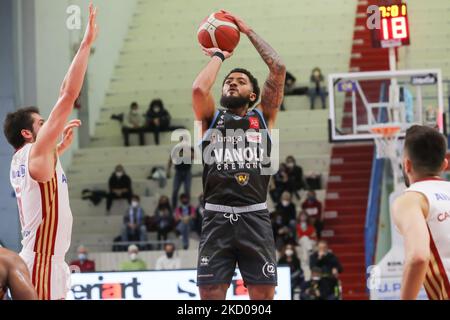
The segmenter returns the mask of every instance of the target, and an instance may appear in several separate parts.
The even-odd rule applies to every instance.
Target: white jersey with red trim
[[[449,281],[450,275],[450,183],[441,179],[435,178],[431,178],[422,180],[411,185],[405,192],[417,192],[422,194],[427,198],[429,206],[429,212],[426,220],[430,236],[430,242],[431,256],[424,286],[429,298],[435,300],[450,299],[450,285]]]

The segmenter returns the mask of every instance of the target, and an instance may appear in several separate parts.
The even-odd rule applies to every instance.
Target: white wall
[[[48,116],[58,97],[59,89],[73,57],[72,47],[77,46],[84,33],[88,10],[88,0],[36,0],[35,4],[36,70],[36,105],[39,106],[44,117]],[[90,123],[84,125],[84,130],[90,128],[90,134],[93,135],[96,121],[117,60],[125,36],[135,8],[136,0],[95,0],[94,3],[98,8],[99,37],[95,45],[95,52],[91,57],[88,71],[89,89],[89,101]],[[82,19],[82,25],[80,30],[69,30],[66,26],[66,21],[69,16],[66,12],[67,8],[73,4],[81,7]],[[72,152],[78,148],[78,141],[74,140],[73,148],[61,159],[65,168],[70,164]],[[73,112],[73,117],[77,117],[77,111]]]

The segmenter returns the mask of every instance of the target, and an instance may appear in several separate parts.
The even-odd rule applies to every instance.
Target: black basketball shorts
[[[241,213],[224,213],[205,210],[199,247],[197,274],[197,285],[220,284],[230,284],[237,265],[241,273],[245,285],[277,285],[276,251],[272,228],[268,210],[266,209],[261,211]]]

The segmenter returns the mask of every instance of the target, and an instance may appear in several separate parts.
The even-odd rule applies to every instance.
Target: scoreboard
[[[380,28],[374,29],[372,31],[372,46],[375,48],[383,48],[396,47],[410,44],[410,38],[408,20],[407,4],[401,3],[397,4],[379,6]]]

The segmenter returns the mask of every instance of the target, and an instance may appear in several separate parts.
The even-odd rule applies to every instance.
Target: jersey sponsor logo
[[[444,222],[446,220],[450,218],[450,213],[446,212],[438,214],[437,219],[440,222]]]
[[[257,117],[249,117],[249,121],[250,127],[248,128],[253,129],[258,129],[260,128],[259,121]]]
[[[21,164],[17,170],[13,170],[11,171],[11,175],[13,179],[20,178],[21,178],[25,177],[26,171],[26,166]]]
[[[262,134],[258,132],[246,132],[246,138],[248,142],[255,143],[261,143],[262,141]]]
[[[244,186],[248,184],[250,177],[249,173],[241,172],[239,173],[237,173],[234,175],[237,182],[242,186]]]
[[[267,278],[270,278],[275,276],[276,268],[275,264],[267,262],[268,263],[265,263],[262,269],[262,271],[263,275]]]
[[[439,193],[435,193],[436,200],[439,201],[450,201],[450,196],[449,196],[446,194]]]

